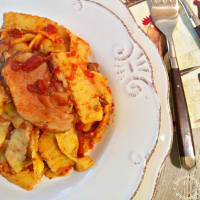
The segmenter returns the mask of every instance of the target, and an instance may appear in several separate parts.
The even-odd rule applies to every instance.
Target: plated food
[[[89,59],[91,52],[89,44],[82,39],[73,34],[64,27],[49,19],[20,13],[9,12],[4,14],[4,24],[1,30],[0,45],[1,78],[0,91],[0,173],[11,182],[27,190],[31,190],[37,183],[39,183],[44,175],[49,178],[53,178],[68,175],[71,170],[82,171],[86,170],[92,166],[94,162],[86,153],[95,146],[93,145],[100,141],[110,119],[113,108],[112,93],[108,85],[108,81],[105,76],[100,73],[98,68],[98,64],[90,62]]]

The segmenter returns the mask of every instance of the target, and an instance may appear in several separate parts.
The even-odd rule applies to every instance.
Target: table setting
[[[2,28],[0,32],[0,54],[5,57],[1,69],[1,78],[5,83],[16,112],[23,122],[20,127],[16,127],[12,118],[6,118],[12,125],[12,130],[9,129],[5,136],[0,131],[0,192],[3,200],[66,200],[79,200],[106,199],[125,200],[129,199],[138,200],[200,200],[200,95],[200,1],[196,0],[84,0],[42,0],[15,0],[1,0],[2,5],[0,9]],[[54,99],[52,105],[43,98],[51,98],[52,90],[51,85],[46,88],[40,79],[31,85],[27,77],[41,66],[46,62],[52,77],[57,76],[59,84],[67,87],[63,90],[71,95],[67,102],[71,102],[73,110],[69,114],[74,116],[71,129],[76,130],[71,133],[69,141],[64,137],[67,132],[63,127],[66,123],[59,127],[57,132],[49,126],[55,123],[58,118],[48,122],[48,118],[53,111],[47,114],[49,109],[56,103]],[[34,109],[28,118],[24,113],[29,109],[21,110],[23,99],[18,103],[15,96],[19,78],[25,85],[28,81],[27,89],[34,97],[35,102],[39,100],[40,104],[45,105],[46,124],[41,126],[38,120],[34,121]],[[17,139],[18,145],[23,145],[27,142],[26,150],[14,150],[16,157],[9,157],[9,147],[14,149],[12,142],[16,130],[24,128],[27,124],[33,128],[30,137]],[[19,58],[23,51],[39,56],[37,62],[30,58],[24,62],[24,58]],[[12,160],[18,159],[18,152],[23,154],[18,161],[24,165],[16,170]],[[15,74],[10,78],[6,71],[13,58],[15,64],[11,64],[11,72]],[[5,40],[10,38],[10,49],[1,46]],[[1,119],[7,111],[2,102]],[[27,93],[26,88],[17,95],[22,96]],[[32,142],[34,132],[38,130],[36,140]],[[22,47],[14,46],[18,41],[23,43]],[[10,56],[13,48],[17,48],[17,52]],[[31,107],[32,100],[23,104]],[[59,109],[65,103],[62,98]],[[36,76],[41,77],[42,73],[37,72]],[[26,69],[29,63],[32,69]],[[76,83],[81,85],[75,89]],[[48,88],[48,94],[43,92]],[[20,78],[22,72],[24,78]],[[74,170],[68,173],[73,168]]]
[[[161,176],[157,184],[157,188],[155,193],[153,199],[198,199],[199,188],[197,170],[198,170],[198,140],[198,131],[199,126],[198,121],[199,105],[198,101],[199,81],[199,68],[194,66],[198,65],[198,59],[194,58],[196,57],[194,52],[199,52],[199,39],[198,34],[195,30],[196,25],[190,21],[191,19],[191,13],[190,15],[184,10],[184,6],[185,2],[180,1],[179,14],[179,19],[176,27],[174,31],[173,36],[176,52],[180,70],[182,74],[181,76],[186,97],[194,140],[196,153],[196,164],[195,168],[188,171],[181,168],[181,164],[174,161],[179,154],[180,153],[175,153],[178,149],[178,145],[176,144],[180,138],[174,137],[174,143],[172,148],[172,152],[169,159],[163,167],[163,171],[161,172]],[[162,35],[158,33],[159,31],[153,33],[148,30],[151,25],[155,29],[155,24],[154,26],[150,16],[150,12],[147,5],[143,2],[130,8],[133,14],[134,12],[136,20],[147,34],[157,46],[161,55],[162,55],[169,72],[170,70],[170,64],[166,54],[162,52],[166,52],[166,49],[163,50],[162,46]],[[196,18],[199,16],[199,6],[198,1],[186,1],[187,8],[192,9],[192,14],[194,14]],[[162,182],[166,184],[169,182],[170,186],[167,187],[167,191],[159,185]],[[145,17],[141,20],[140,10],[146,10],[146,19]],[[172,110],[173,108],[173,103],[171,100]],[[185,184],[181,184],[182,181],[185,181]],[[188,46],[183,43],[188,42]],[[174,126],[176,126],[176,122],[174,120]],[[191,65],[194,67],[192,71]],[[168,176],[173,176],[169,179]],[[146,24],[151,24],[149,26]],[[182,38],[184,42],[180,39]],[[163,46],[166,47],[165,44]]]

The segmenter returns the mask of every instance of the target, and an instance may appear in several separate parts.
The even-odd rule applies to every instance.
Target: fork
[[[165,35],[167,39],[169,59],[170,60],[171,68],[170,74],[171,76],[172,88],[174,104],[174,109],[176,124],[176,128],[178,139],[179,152],[182,166],[189,169],[195,166],[195,154],[191,128],[187,105],[185,96],[182,82],[179,70],[178,62],[177,61],[175,49],[172,35],[178,20],[178,9],[179,9],[177,0],[152,0],[150,5],[151,17],[154,23],[159,30]]]

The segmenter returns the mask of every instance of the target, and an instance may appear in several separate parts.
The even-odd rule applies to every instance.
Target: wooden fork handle
[[[190,165],[195,165],[195,157],[194,146],[190,122],[185,95],[181,78],[180,73],[178,68],[171,68],[172,89],[173,93],[174,103],[174,109],[176,121],[179,150],[180,156],[186,160],[189,159],[191,162],[185,164],[187,168],[191,168],[194,167]]]

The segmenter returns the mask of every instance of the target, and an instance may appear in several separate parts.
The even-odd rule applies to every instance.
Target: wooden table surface
[[[182,168],[181,169],[180,163],[177,158],[178,158],[178,152],[176,136],[174,133],[174,139],[172,149],[170,154],[166,160],[163,166],[160,177],[159,177],[156,188],[155,193],[153,200],[200,200],[200,145],[200,128],[196,129],[193,129],[193,134],[195,146],[197,163],[195,168],[189,171]]]

